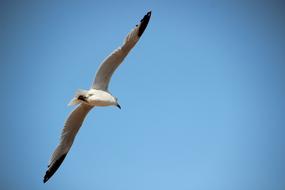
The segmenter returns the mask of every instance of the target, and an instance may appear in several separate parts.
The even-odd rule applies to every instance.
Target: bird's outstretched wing
[[[92,87],[99,90],[103,90],[107,91],[108,89],[108,85],[110,81],[112,75],[117,67],[119,66],[130,51],[135,45],[143,33],[147,26],[151,16],[151,12],[148,12],[134,29],[129,32],[122,45],[110,54],[101,64],[96,74],[95,80],[94,81]]]
[[[68,118],[65,123],[65,125],[62,131],[61,135],[60,142],[53,153],[49,162],[48,168],[43,179],[44,183],[48,181],[50,177],[54,174],[62,163],[66,156],[72,145],[76,135],[80,128],[87,114],[92,108],[93,107],[85,104],[81,104],[75,109],[71,112]]]

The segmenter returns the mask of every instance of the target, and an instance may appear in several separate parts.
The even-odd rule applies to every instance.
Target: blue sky
[[[0,1],[0,68],[1,98],[2,102],[0,135],[1,157],[0,188],[8,190],[25,189],[52,189],[155,190],[159,189],[170,190],[176,189],[183,190],[254,190],[283,190],[285,186],[285,127],[285,37],[285,2],[276,1],[120,1]],[[111,92],[119,98],[122,110],[111,107],[94,109],[88,116],[75,141],[74,145],[60,168],[47,184],[41,183],[50,156],[58,142],[61,129],[68,114],[73,108],[66,106],[78,88],[90,88],[97,68],[102,60],[122,42],[125,36],[150,9],[153,14],[148,27],[139,42],[113,76],[110,86]]]

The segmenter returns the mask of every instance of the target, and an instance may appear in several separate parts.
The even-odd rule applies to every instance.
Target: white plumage
[[[108,90],[108,85],[110,81],[112,75],[116,69],[121,63],[138,41],[147,26],[151,16],[151,12],[148,12],[141,21],[127,36],[124,41],[122,45],[110,54],[101,64],[96,74],[96,76],[91,89],[89,90],[79,90],[69,104],[70,105],[74,105],[79,104],[79,106],[72,111],[66,121],[61,135],[60,141],[58,145],[53,153],[49,162],[48,168],[45,174],[44,179],[44,184],[54,174],[61,164],[69,151],[72,145],[76,135],[89,111],[95,106],[116,106],[120,108],[120,106],[117,101],[117,98],[110,94]]]

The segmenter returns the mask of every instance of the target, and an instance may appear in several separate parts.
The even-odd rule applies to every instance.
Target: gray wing
[[[61,135],[60,142],[53,153],[49,162],[48,168],[44,177],[44,183],[49,180],[49,179],[57,170],[62,163],[66,156],[72,145],[76,135],[80,128],[84,120],[84,119],[88,113],[93,107],[85,104],[81,104],[75,109],[71,112],[68,118],[65,123],[65,125],[62,131]]]
[[[135,45],[143,33],[147,26],[151,16],[151,12],[148,12],[140,22],[140,24],[135,27],[131,32],[129,32],[122,45],[110,54],[101,64],[96,74],[95,80],[94,81],[92,87],[99,90],[103,90],[107,91],[108,89],[108,85],[110,81],[112,75],[117,67],[121,64],[124,59]]]

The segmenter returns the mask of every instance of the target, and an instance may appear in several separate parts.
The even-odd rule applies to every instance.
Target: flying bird
[[[96,106],[116,106],[121,109],[117,98],[112,95],[108,90],[108,86],[112,75],[118,66],[122,63],[124,59],[139,40],[146,28],[150,19],[151,15],[151,10],[143,18],[138,25],[137,25],[129,32],[124,41],[122,45],[113,51],[101,64],[98,69],[93,83],[91,89],[87,90],[78,90],[74,98],[70,101],[69,105],[75,105],[79,104],[70,114],[66,121],[63,129],[61,134],[60,141],[53,153],[50,159],[47,170],[44,177],[43,182],[46,183],[50,179],[60,166],[64,160],[72,145],[76,135],[80,128],[86,116],[91,109]]]

